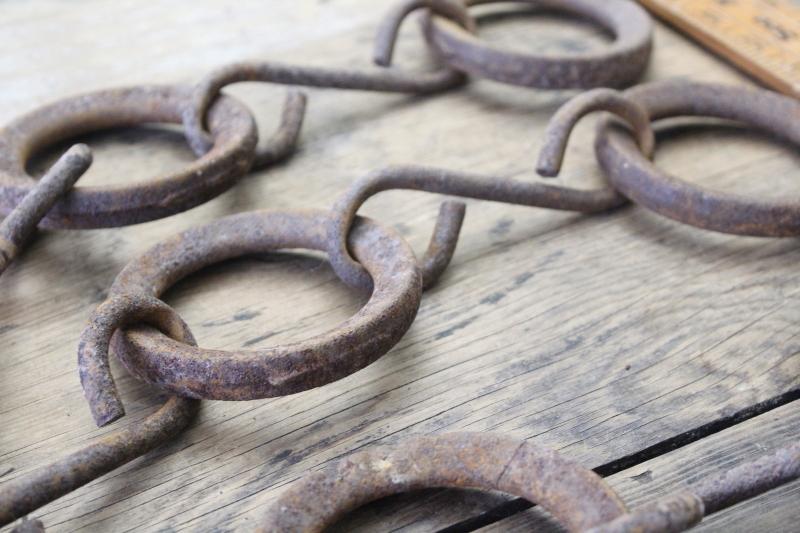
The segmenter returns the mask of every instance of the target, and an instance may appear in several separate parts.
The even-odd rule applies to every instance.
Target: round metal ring
[[[367,219],[360,219],[350,237],[351,250],[373,278],[373,290],[368,302],[355,315],[332,330],[300,342],[251,351],[226,351],[202,349],[175,341],[152,329],[132,328],[115,336],[117,355],[133,375],[182,396],[227,400],[246,400],[291,394],[332,382],[363,368],[390,350],[407,331],[416,315],[421,297],[421,278],[412,250],[397,233]],[[306,210],[247,212],[223,218],[205,226],[190,229],[157,245],[129,264],[118,276],[111,289],[112,293],[141,293],[158,296],[178,280],[205,266],[242,255],[289,248],[325,250],[329,215],[326,211]]]
[[[614,34],[616,40],[604,50],[579,54],[538,56],[503,50],[479,40],[477,36],[448,19],[427,13],[424,26],[427,40],[446,64],[455,69],[508,84],[549,89],[608,87],[624,87],[636,81],[647,67],[652,47],[652,21],[645,10],[630,0],[515,0],[515,1],[591,19]],[[492,3],[508,0],[464,0],[468,6]]]
[[[685,182],[661,171],[644,156],[628,134],[614,129],[607,119],[599,123],[595,146],[596,155],[611,184],[628,198],[662,215],[690,225],[719,232],[743,235],[779,237],[800,235],[800,197],[779,200],[753,199],[739,195],[711,190]],[[678,116],[707,116],[738,121],[773,134],[800,147],[800,102],[773,92],[713,84],[677,82],[659,82],[639,86],[626,91],[625,95],[642,105],[652,120]]]
[[[252,162],[257,137],[254,119],[244,106],[230,97],[216,100],[208,121],[215,143],[210,151],[182,170],[153,180],[121,186],[77,187],[51,209],[40,225],[51,228],[89,228],[112,227],[145,222],[174,214],[196,206],[225,191],[247,172]],[[0,131],[0,210],[5,216],[37,183],[26,171],[25,165],[30,156],[45,146],[84,133],[109,128],[156,122],[182,123],[181,113],[190,100],[191,88],[178,86],[141,86],[137,87],[107,90],[67,98],[39,108],[17,118]]]
[[[307,475],[288,489],[271,506],[259,531],[270,532],[283,531],[318,532],[333,524],[347,512],[371,501],[398,493],[427,488],[474,488],[504,492],[540,504],[571,531],[584,531],[622,516],[627,509],[617,494],[594,472],[564,458],[556,452],[525,441],[491,433],[452,433],[433,436],[414,437],[396,445],[371,448],[346,457],[330,467]]]

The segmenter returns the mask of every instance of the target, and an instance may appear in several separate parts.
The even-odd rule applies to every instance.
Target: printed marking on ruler
[[[658,16],[688,34],[772,88],[800,98],[800,2],[789,0],[639,0],[642,4]]]

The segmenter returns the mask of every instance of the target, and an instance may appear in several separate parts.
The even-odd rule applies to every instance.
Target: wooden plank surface
[[[781,447],[797,441],[800,430],[800,405],[795,401],[679,449],[610,476],[607,481],[632,509],[685,488],[688,482],[698,482],[706,476],[718,475],[740,464],[754,460]],[[693,531],[796,531],[800,512],[795,505],[785,505],[791,501],[797,502],[800,495],[800,479],[705,518]],[[479,530],[483,533],[549,531],[564,531],[547,514],[536,508],[532,508]]]
[[[411,434],[458,430],[494,430],[536,440],[590,466],[610,463],[793,390],[800,385],[797,328],[800,309],[797,241],[733,237],[684,227],[632,206],[596,218],[471,201],[456,257],[441,283],[424,297],[417,320],[399,345],[375,364],[337,383],[288,397],[248,402],[205,402],[196,423],[177,440],[36,512],[52,531],[225,530],[252,527],[278,492],[304,473],[370,443],[390,443]],[[533,91],[478,80],[457,91],[428,98],[312,90],[300,151],[289,163],[247,176],[232,190],[209,203],[168,219],[122,229],[45,232],[0,280],[3,353],[0,366],[0,482],[19,476],[94,437],[153,412],[161,396],[115,367],[129,415],[109,429],[95,429],[78,384],[75,356],[77,336],[118,272],[132,258],[174,232],[248,209],[327,206],[353,179],[380,166],[410,162],[530,179],[546,118],[572,93]],[[215,65],[256,57],[323,65],[368,65],[371,40],[385,4],[358,0],[330,2],[117,2],[94,0],[81,3],[12,0],[0,4],[0,124],[47,101],[87,90],[140,83],[193,83]],[[231,261],[190,277],[165,295],[191,326],[201,345],[218,348],[258,347],[305,338],[329,328],[353,313],[365,299],[339,283],[319,254],[280,254]],[[689,179],[726,190],[773,197],[798,194],[800,159],[796,150],[755,133],[717,126],[673,129],[661,135],[656,160],[661,167]],[[186,164],[192,157],[177,128],[148,127],[87,136],[97,156],[83,183],[117,183],[145,179]],[[429,491],[379,502],[352,515],[340,529],[429,531],[493,510],[505,497],[454,491]],[[549,17],[495,17],[480,29],[487,39],[522,50],[570,50],[603,45],[604,36],[591,26]],[[675,76],[746,84],[737,72],[660,25],[648,80]],[[369,202],[363,212],[399,229],[417,251],[424,248],[440,198],[420,193],[386,193]],[[601,180],[591,149],[592,121],[581,124],[571,144],[562,182],[586,188]],[[229,90],[249,104],[265,130],[274,126],[283,90],[248,83]],[[425,64],[425,52],[413,23],[403,31],[398,62],[412,69]],[[31,164],[40,170],[55,152]]]

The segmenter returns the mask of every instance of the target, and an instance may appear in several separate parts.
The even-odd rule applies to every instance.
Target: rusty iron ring
[[[318,532],[333,524],[347,512],[371,501],[398,493],[427,488],[472,488],[501,491],[540,504],[571,531],[580,531],[613,520],[627,512],[624,503],[605,481],[592,471],[564,458],[556,452],[519,439],[491,433],[451,433],[442,435],[413,437],[394,446],[379,446],[351,454],[330,467],[307,475],[291,486],[268,509],[265,521],[258,530],[268,532],[288,531]]]
[[[200,401],[172,396],[153,414],[124,428],[118,429],[91,442],[79,450],[31,473],[4,483],[0,492],[0,526],[8,524],[102,476],[168,441],[183,430],[191,421],[199,409]],[[159,328],[178,341],[188,344],[195,344],[194,339],[188,327],[172,309],[153,297],[138,295],[117,295],[102,304],[95,313],[95,317],[100,317],[82,335],[83,342],[91,339],[107,347],[112,334],[116,328],[130,321],[144,321]]]
[[[624,87],[638,80],[647,66],[651,54],[653,24],[647,12],[634,2],[627,0],[515,0],[513,1],[588,18],[614,33],[615,41],[602,51],[563,55],[533,55],[503,50],[486,43],[443,17],[427,16],[424,26],[427,40],[440,58],[451,68],[477,76],[509,84],[547,89],[607,87]],[[467,7],[508,0],[462,0]]]
[[[256,139],[254,119],[245,107],[232,98],[221,99],[212,109],[208,119],[216,142],[212,150],[182,170],[150,181],[121,186],[78,187],[55,205],[39,226],[51,228],[90,228],[111,227],[144,222],[171,215],[196,206],[225,191],[251,167]],[[37,182],[25,170],[26,161],[38,150],[55,142],[83,133],[108,128],[154,122],[180,123],[182,110],[190,95],[190,88],[176,86],[142,86],[101,91],[64,99],[37,109],[17,118],[0,131],[0,212],[7,214]]]
[[[229,351],[202,349],[172,340],[153,330],[133,327],[115,335],[115,353],[134,375],[159,387],[187,397],[229,400],[245,400],[291,394],[326,384],[357,371],[383,355],[397,343],[410,326],[417,312],[421,297],[421,277],[412,251],[398,234],[367,219],[359,219],[351,236],[351,248],[373,278],[374,289],[367,303],[355,315],[332,330],[303,341],[252,351]],[[290,248],[326,250],[326,232],[329,221],[328,212],[313,210],[246,212],[220,219],[207,225],[185,231],[157,245],[126,266],[112,285],[111,293],[160,295],[178,280],[205,266],[247,254]],[[98,424],[116,418],[124,412],[108,370],[107,354],[100,345],[83,347],[79,364],[84,388]]]
[[[213,71],[203,78],[194,89],[191,101],[183,111],[183,123],[187,141],[196,154],[201,154],[210,148],[210,141],[204,127],[204,118],[209,107],[225,86],[238,82],[254,81],[313,87],[416,94],[428,94],[447,90],[463,83],[467,79],[463,73],[444,67],[432,72],[409,72],[396,68],[387,68],[363,70],[290,65],[276,62],[251,61],[229,64]],[[418,9],[424,8],[436,12],[465,26],[467,33],[474,25],[465,7],[458,3],[448,0],[404,0],[388,12],[379,28],[375,41],[374,60],[379,66],[390,67],[399,26],[406,15]],[[292,143],[296,142],[305,107],[298,106],[292,110],[287,109],[291,121],[297,125]],[[258,154],[264,151],[259,147]]]
[[[800,197],[779,200],[753,199],[739,195],[716,191],[685,182],[660,170],[641,154],[628,135],[615,131],[607,121],[600,121],[595,144],[596,155],[611,184],[631,200],[665,216],[696,227],[722,232],[742,235],[779,237],[800,235]],[[768,91],[713,84],[681,82],[657,82],[636,87],[624,92],[625,96],[639,103],[648,113],[651,120],[680,116],[709,116],[742,122],[765,131],[800,146],[800,104],[797,100]]]
[[[14,260],[30,237],[35,231],[39,222],[59,199],[70,190],[78,179],[88,168],[92,161],[91,151],[86,145],[76,144],[66,151],[0,224],[0,275],[4,272],[10,263]]]

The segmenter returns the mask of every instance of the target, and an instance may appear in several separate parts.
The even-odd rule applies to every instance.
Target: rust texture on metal
[[[97,439],[78,450],[42,468],[4,483],[0,492],[0,526],[7,524],[76,489],[168,441],[183,430],[190,422],[199,408],[200,401],[173,396],[156,412],[145,418]],[[115,329],[131,320],[145,320],[181,343],[194,344],[194,339],[188,327],[176,313],[153,297],[124,295],[117,294],[98,308],[89,326],[82,335],[82,343],[93,340],[107,344]]]
[[[182,170],[150,181],[110,187],[77,187],[51,209],[39,226],[50,228],[100,228],[139,223],[171,215],[198,205],[225,191],[249,170],[253,160],[256,141],[255,123],[249,111],[232,97],[218,99],[208,114],[208,122],[215,142],[212,149]],[[36,181],[25,171],[25,165],[30,156],[48,145],[80,134],[108,128],[156,122],[180,123],[182,111],[188,101],[190,90],[177,86],[141,86],[130,88],[105,90],[64,99],[22,115],[0,130],[0,212],[7,215],[35,185]]]
[[[440,92],[462,84],[467,79],[462,73],[445,67],[429,72],[409,72],[395,67],[389,68],[364,69],[332,68],[292,65],[275,62],[253,61],[230,64],[211,72],[195,88],[190,105],[184,110],[183,121],[187,141],[197,153],[204,153],[210,146],[206,132],[204,118],[210,105],[219,95],[223,87],[238,82],[255,81],[323,88],[331,88],[370,91],[421,94]],[[454,17],[468,25],[469,17],[464,8],[457,3],[445,0],[417,0],[403,3],[390,11],[376,38],[375,55],[381,67],[389,67],[399,24],[405,14],[422,7],[440,11],[445,17]]]
[[[368,301],[354,316],[331,330],[303,341],[250,351],[228,351],[203,349],[173,340],[154,330],[135,326],[116,336],[115,352],[124,365],[136,376],[161,388],[187,397],[232,400],[245,400],[291,394],[328,383],[348,375],[376,360],[396,344],[411,325],[419,306],[421,295],[421,277],[412,251],[398,234],[367,219],[358,219],[348,241],[357,259],[366,268],[375,284]],[[325,251],[329,214],[322,210],[250,212],[223,218],[204,226],[188,230],[155,246],[127,266],[118,276],[111,289],[111,294],[140,294],[158,296],[178,280],[205,266],[239,256],[273,250],[300,248]],[[80,363],[82,382],[98,423],[114,419],[123,413],[108,367],[108,357],[103,337],[96,343],[84,335]],[[106,320],[100,312],[94,320]],[[101,323],[90,327],[108,328]]]
[[[267,532],[319,532],[334,523],[347,512],[373,500],[402,492],[435,487],[474,488],[505,492],[540,504],[571,531],[581,531],[612,520],[626,512],[625,505],[611,488],[596,474],[550,450],[525,441],[487,432],[477,433],[458,433],[413,437],[392,446],[373,447],[346,457],[328,468],[309,474],[288,488],[269,508],[260,530]]]
[[[633,129],[639,148],[645,157],[651,158],[655,145],[655,137],[647,111],[640,105],[614,89],[599,88],[587,91],[573,98],[559,108],[549,121],[543,136],[544,140],[537,164],[537,171],[541,176],[550,177],[557,176],[560,171],[570,134],[577,123],[583,116],[596,111],[605,111],[610,112],[623,119]]]
[[[560,55],[534,55],[505,50],[486,42],[443,17],[430,13],[425,20],[424,27],[428,43],[442,60],[452,68],[478,77],[487,78],[509,84],[549,89],[608,87],[625,87],[639,79],[647,66],[651,54],[653,25],[649,14],[635,2],[627,0],[515,0],[515,2],[574,15],[592,20],[613,34],[616,39],[607,47],[598,51]],[[467,7],[508,0],[465,0]]]
[[[20,202],[0,224],[0,275],[4,272],[36,229],[39,222],[59,199],[69,192],[78,179],[88,168],[92,161],[92,153],[86,145],[78,144],[68,149],[29,192],[24,196]]]
[[[373,172],[354,182],[336,202],[332,210],[328,239],[328,253],[334,269],[342,280],[353,286],[360,287],[369,286],[370,281],[367,273],[350,255],[347,248],[346,237],[358,209],[370,197],[382,191],[393,189],[415,190],[526,206],[591,213],[606,211],[624,204],[626,199],[609,186],[594,190],[584,190],[501,177],[485,176],[436,168],[416,166],[393,166]],[[429,253],[435,253],[437,261],[423,261],[425,265],[436,264],[438,268],[426,270],[425,286],[432,285],[452,255],[463,215],[463,207],[456,209],[450,207],[441,209],[434,234],[437,241],[430,244]],[[442,238],[446,238],[449,242],[443,243]]]
[[[643,506],[604,524],[591,529],[591,533],[634,533],[644,531],[659,533],[670,533],[683,531],[698,523],[706,516],[763,493],[789,482],[800,478],[800,442],[794,442],[754,461],[740,465],[716,476],[712,476],[679,492]]]
[[[727,233],[756,236],[782,237],[800,235],[800,197],[775,199],[755,199],[731,193],[716,191],[683,181],[658,169],[639,149],[628,134],[617,131],[607,120],[600,120],[595,145],[597,158],[612,185],[631,200],[669,218],[701,228]],[[776,136],[800,147],[800,101],[770,91],[714,84],[677,81],[648,83],[625,91],[625,96],[641,105],[647,112],[651,120],[680,116],[706,116],[738,121]]]

